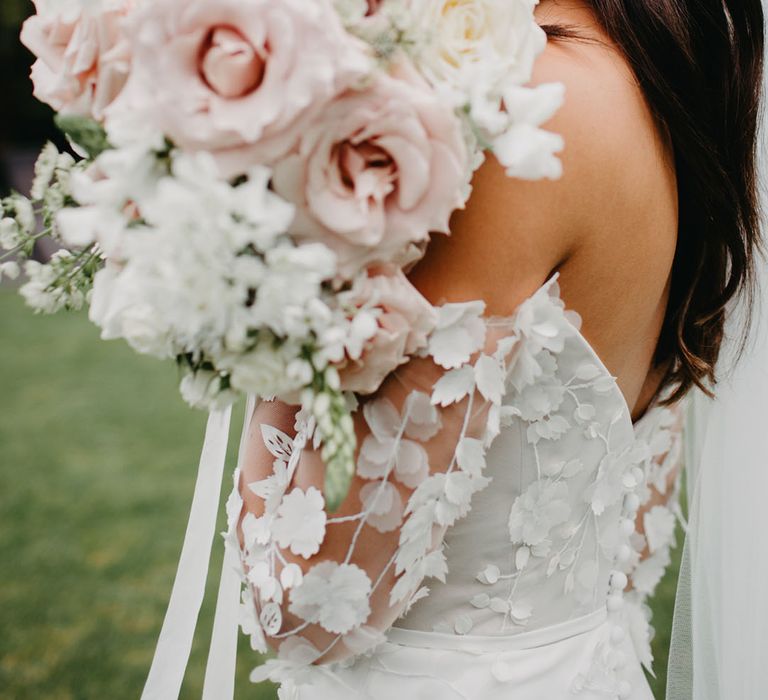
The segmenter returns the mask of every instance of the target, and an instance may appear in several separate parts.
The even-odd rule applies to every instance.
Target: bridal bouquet
[[[430,354],[447,369],[458,365],[480,345],[467,339],[467,322],[429,304],[409,282],[404,271],[422,256],[431,233],[447,233],[450,214],[468,200],[471,175],[490,150],[514,178],[559,177],[561,138],[540,128],[562,102],[560,85],[525,87],[546,38],[533,19],[534,0],[37,0],[36,14],[25,23],[21,40],[38,58],[31,72],[37,98],[53,107],[75,155],[47,144],[38,160],[30,198],[15,193],[3,200],[0,243],[5,251],[0,274],[18,276],[21,262],[28,279],[20,290],[30,306],[45,313],[86,306],[105,339],[123,338],[138,352],[175,360],[181,369],[181,393],[190,404],[206,408],[226,406],[241,392],[299,403],[315,419],[315,439],[327,464],[326,497],[331,508],[344,497],[351,474],[355,438],[350,413],[354,395],[375,392],[385,376],[412,356]],[[46,265],[30,259],[35,239],[51,235],[62,247]]]

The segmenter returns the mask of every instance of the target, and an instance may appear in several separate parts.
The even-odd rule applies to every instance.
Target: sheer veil
[[[756,305],[749,320],[743,307],[732,308],[727,324],[727,345],[721,361],[721,380],[715,401],[695,393],[690,403],[686,430],[689,509],[689,520],[676,600],[667,689],[667,700],[744,700],[768,697],[768,260],[762,257],[758,261]],[[764,107],[762,112],[759,159],[764,241],[768,230],[768,115],[764,109],[768,90],[768,76],[763,85]],[[743,323],[749,323],[749,339],[745,351],[737,361],[735,349]]]

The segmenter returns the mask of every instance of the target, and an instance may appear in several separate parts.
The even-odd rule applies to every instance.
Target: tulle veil
[[[751,315],[743,303],[736,305],[728,315],[726,345],[720,364],[721,380],[714,401],[696,392],[689,403],[686,430],[686,458],[689,516],[675,607],[666,700],[754,700],[768,697],[768,257],[758,258],[756,303]],[[763,86],[759,163],[761,190],[763,241],[768,233],[768,114],[765,103],[768,96],[768,75]],[[745,323],[749,331],[747,345],[739,357],[740,335]]]

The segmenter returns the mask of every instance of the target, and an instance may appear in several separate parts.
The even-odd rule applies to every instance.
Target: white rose
[[[133,284],[119,268],[108,263],[105,267],[98,271],[95,277],[89,312],[89,319],[102,329],[101,339],[124,338],[138,352],[164,358],[173,356],[168,328],[162,323],[156,308],[135,292]]]
[[[208,409],[212,408],[217,409],[222,408],[231,403],[236,397],[235,393],[227,390],[221,391],[221,377],[218,373],[208,370],[199,370],[195,372],[188,372],[182,379],[180,385],[180,393],[185,401],[194,408]]]
[[[428,38],[417,57],[420,67],[432,82],[457,96],[470,96],[470,101],[487,92],[499,99],[504,86],[510,84],[522,85],[530,80],[534,61],[546,44],[546,36],[534,19],[535,0],[420,0],[413,0],[413,17],[416,24]]]

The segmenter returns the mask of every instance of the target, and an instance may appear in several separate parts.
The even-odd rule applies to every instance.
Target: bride
[[[693,387],[713,392],[728,302],[751,295],[758,238],[756,168],[757,121],[763,47],[763,18],[760,0],[541,0],[536,15],[551,40],[536,69],[535,82],[564,81],[567,101],[549,126],[564,137],[563,178],[553,183],[511,181],[492,158],[477,171],[469,206],[452,220],[452,237],[436,240],[409,276],[431,303],[450,302],[457,317],[466,312],[466,300],[485,300],[484,327],[465,325],[464,334],[485,333],[484,352],[448,371],[421,357],[401,367],[356,411],[357,471],[350,493],[336,512],[326,512],[322,497],[322,455],[304,440],[308,419],[290,405],[265,401],[254,408],[231,501],[229,539],[247,577],[243,627],[257,650],[277,649],[277,657],[256,668],[251,679],[281,682],[280,698],[514,698],[520,700],[567,698],[652,698],[641,666],[651,667],[646,600],[667,566],[677,510],[683,400]],[[464,342],[463,333],[446,333],[441,350],[446,358]]]

